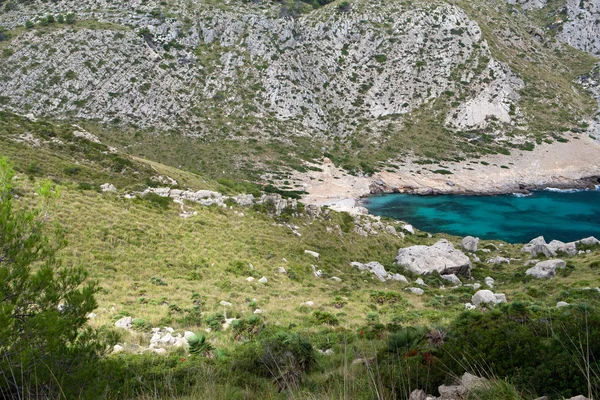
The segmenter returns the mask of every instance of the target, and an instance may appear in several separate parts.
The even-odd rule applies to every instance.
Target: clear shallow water
[[[434,233],[443,232],[459,236],[471,235],[486,239],[494,239],[514,243],[525,243],[542,234],[548,242],[553,239],[564,241],[571,241],[590,236],[600,237],[600,190],[571,192],[546,190],[535,192],[528,196],[505,195],[491,196],[473,196],[451,195],[425,196],[402,194],[390,194],[370,197],[364,204],[372,214],[406,221],[421,230]]]

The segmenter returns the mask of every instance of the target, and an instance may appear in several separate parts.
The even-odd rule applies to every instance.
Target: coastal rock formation
[[[399,249],[396,259],[396,263],[419,275],[432,273],[436,271],[443,275],[447,275],[452,274],[470,276],[471,263],[469,259],[464,253],[456,249],[448,240],[442,239],[431,246],[418,245]]]
[[[578,245],[580,244],[590,246],[600,245],[600,242],[595,237],[591,236],[577,241],[566,243],[557,240],[553,240],[549,243],[547,243],[542,235],[532,240],[521,249],[521,251],[529,253],[533,256],[540,254],[542,254],[548,257],[553,257],[560,253],[565,253],[570,256],[576,255],[578,252]]]

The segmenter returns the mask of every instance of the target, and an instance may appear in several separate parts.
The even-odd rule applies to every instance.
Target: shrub
[[[588,384],[585,374],[588,360],[598,360],[600,356],[600,343],[596,340],[587,340],[600,336],[600,311],[596,308],[584,304],[567,308],[545,310],[519,302],[508,305],[503,305],[484,314],[477,312],[464,312],[451,325],[448,338],[442,348],[443,352],[442,361],[457,374],[464,372],[464,366],[482,362],[491,369],[490,374],[501,377],[509,377],[519,390],[531,390],[537,395],[548,395],[569,397],[588,392]],[[597,363],[590,363],[591,375],[590,384],[595,391],[600,387]]]
[[[59,250],[66,246],[61,226],[50,227],[46,221],[52,202],[59,194],[50,182],[45,182],[36,190],[41,200],[36,208],[15,210],[12,203],[13,191],[11,183],[14,173],[6,158],[0,158],[0,300],[0,360],[0,374],[5,378],[0,380],[0,393],[11,398],[28,398],[41,387],[48,397],[77,397],[77,381],[84,381],[82,374],[92,372],[106,344],[97,331],[85,327],[87,316],[97,306],[94,296],[99,290],[96,282],[86,282],[87,274],[81,267],[62,267],[56,257]]]
[[[319,324],[336,325],[340,324],[338,318],[334,315],[328,312],[321,311],[317,311],[313,312],[313,319]]]

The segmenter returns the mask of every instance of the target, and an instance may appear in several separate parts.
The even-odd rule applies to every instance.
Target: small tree
[[[56,257],[57,252],[66,245],[61,226],[50,227],[48,210],[59,191],[49,182],[42,183],[37,190],[40,200],[36,208],[13,207],[14,195],[12,186],[13,170],[6,158],[0,158],[0,398],[25,398],[55,394],[58,386],[64,393],[70,384],[69,379],[77,379],[78,374],[91,365],[105,345],[99,341],[94,331],[85,327],[87,314],[97,307],[94,295],[98,289],[96,282],[86,282],[86,272],[81,267],[67,268],[61,266]]]

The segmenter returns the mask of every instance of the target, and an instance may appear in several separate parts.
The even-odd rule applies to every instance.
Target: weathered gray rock
[[[564,307],[569,305],[569,303],[563,301],[559,301],[558,303],[557,301],[556,307],[559,308]]]
[[[548,260],[537,263],[534,267],[530,268],[526,271],[526,275],[530,275],[536,278],[553,278],[556,274],[556,269],[565,268],[566,266],[566,262],[562,260],[558,259],[551,259],[553,260]]]
[[[441,275],[441,279],[442,278],[454,284],[455,285],[462,285],[462,283],[458,277],[454,274],[451,274],[447,275]]]
[[[461,378],[461,385],[467,389],[467,390],[471,390],[484,386],[488,381],[487,379],[465,372]]]
[[[405,290],[407,290],[414,294],[418,295],[422,295],[424,294],[424,290],[420,288],[410,287]]]
[[[410,394],[408,400],[426,400],[426,394],[423,390],[419,389],[415,390],[413,390]]]
[[[487,260],[487,263],[490,264],[508,264],[510,263],[510,259],[508,258],[497,256],[497,257],[490,259]]]
[[[520,250],[523,252],[527,252],[534,256],[539,255],[537,254],[542,254],[548,257],[551,257],[555,255],[550,249],[547,244],[543,236],[540,236],[534,239],[533,239]]]
[[[468,390],[462,385],[450,386],[442,385],[438,387],[439,394],[440,392],[440,397],[438,397],[438,400],[457,400],[465,398]]]
[[[471,263],[468,257],[459,250],[455,249],[453,245],[445,239],[441,239],[432,246],[426,246],[420,245],[399,249],[395,262],[418,274],[427,274],[436,271],[442,274],[470,275]]]
[[[267,278],[263,276],[263,278],[262,276],[259,280],[260,283],[268,283],[268,279]]]
[[[385,282],[389,274],[386,272],[385,267],[378,262],[371,262],[364,264],[357,262],[352,262],[351,265],[358,268],[361,271],[368,271],[376,275],[377,279],[383,282]]]
[[[489,288],[492,289],[494,286],[495,281],[494,279],[490,277],[486,277],[484,280],[484,281]]]
[[[586,245],[600,245],[600,240],[599,240],[592,236],[580,240],[579,243]]]
[[[409,224],[406,224],[402,226],[402,229],[408,232],[409,233],[414,235],[415,233],[414,228],[413,226]]]
[[[490,304],[494,305],[502,302],[506,302],[506,298],[504,294],[495,294],[489,290],[479,290],[473,295],[471,300],[474,305],[478,306],[482,304]]]
[[[133,318],[131,317],[124,317],[115,322],[115,327],[125,329],[131,329],[132,325]]]
[[[101,191],[104,192],[113,192],[117,191],[116,187],[113,185],[109,183],[105,183],[100,186]]]
[[[462,240],[461,244],[464,249],[470,252],[476,252],[478,246],[479,238],[474,237],[470,236],[465,236]]]
[[[305,254],[310,255],[318,259],[320,256],[320,254],[316,252],[309,250],[305,250],[304,252]]]
[[[566,400],[590,400],[590,399],[582,395],[578,395],[573,397],[572,397]]]
[[[403,275],[399,274],[389,275],[388,279],[401,282],[408,284],[409,282],[407,278]]]

